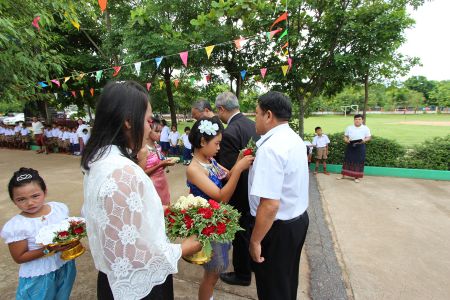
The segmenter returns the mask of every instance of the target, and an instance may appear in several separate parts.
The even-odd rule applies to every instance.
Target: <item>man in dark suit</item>
[[[255,122],[249,119],[240,112],[238,99],[232,92],[224,92],[217,96],[215,104],[218,115],[222,122],[228,125],[223,134],[219,152],[220,162],[225,168],[230,169],[234,166],[241,150],[245,148],[252,137],[255,142],[258,138],[255,127]],[[241,213],[241,217],[239,221],[240,225],[245,231],[238,231],[233,242],[233,252],[232,261],[234,268],[234,272],[224,273],[220,275],[221,280],[229,284],[248,286],[251,282],[251,259],[249,253],[249,227],[251,219],[248,198],[248,171],[242,173],[234,193],[229,202],[235,208]]]

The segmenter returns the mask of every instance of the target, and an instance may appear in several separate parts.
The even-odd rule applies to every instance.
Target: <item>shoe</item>
[[[330,173],[326,171],[322,172],[326,175],[330,175]]]
[[[249,280],[245,280],[241,278],[238,277],[235,273],[236,272],[230,272],[226,273],[221,273],[220,275],[220,279],[224,282],[228,284],[232,285],[249,286],[251,283],[251,279]]]
[[[355,183],[359,183],[361,181],[359,179],[355,179],[354,181]]]

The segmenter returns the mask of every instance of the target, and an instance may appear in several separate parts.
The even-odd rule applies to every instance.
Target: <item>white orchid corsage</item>
[[[211,121],[207,120],[204,120],[200,121],[200,124],[198,128],[200,132],[201,133],[205,133],[208,135],[216,135],[219,128],[218,124],[213,124]]]

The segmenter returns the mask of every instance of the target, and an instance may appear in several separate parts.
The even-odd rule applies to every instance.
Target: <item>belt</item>
[[[273,225],[280,224],[288,224],[296,221],[300,219],[305,215],[306,211],[305,212],[298,216],[288,220],[275,220],[273,223]],[[253,221],[254,222],[256,218],[253,216],[251,216],[251,217]]]

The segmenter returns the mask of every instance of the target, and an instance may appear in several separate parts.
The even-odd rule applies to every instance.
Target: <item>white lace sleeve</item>
[[[135,165],[127,165],[122,168],[113,170],[99,186],[96,213],[85,211],[87,215],[89,241],[96,239],[98,247],[93,247],[92,252],[97,265],[102,272],[106,273],[115,299],[140,299],[148,295],[154,286],[163,283],[168,275],[177,272],[177,264],[181,254],[181,245],[170,244],[165,234],[165,226],[161,201],[148,177]],[[98,265],[98,259],[103,263]],[[89,222],[96,225],[90,226]]]

